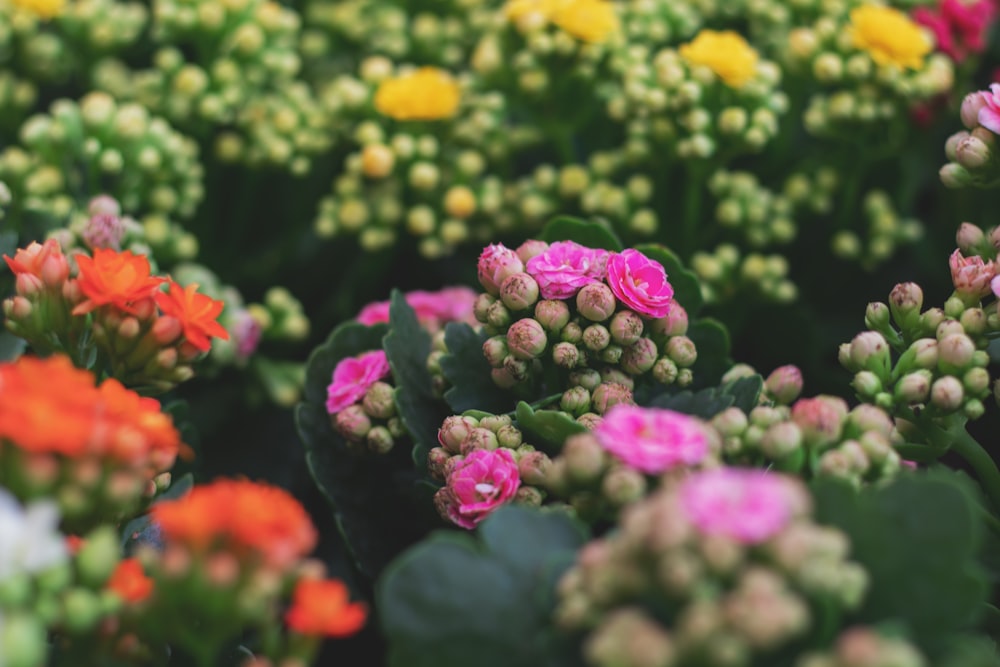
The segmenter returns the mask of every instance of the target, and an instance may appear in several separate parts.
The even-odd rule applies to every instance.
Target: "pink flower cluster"
[[[996,0],[942,0],[936,9],[920,7],[913,11],[913,19],[933,32],[938,49],[957,63],[964,61],[969,55],[982,53],[985,49],[989,30],[998,13],[998,6]]]
[[[956,249],[949,258],[949,266],[955,291],[962,295],[968,296],[972,298],[979,298],[989,293],[991,289],[991,282],[997,274],[996,262],[992,261],[985,261],[982,257],[975,255],[968,257],[964,257],[960,249]]]
[[[702,422],[696,418],[666,409],[646,408],[623,404],[619,404],[612,407],[594,429],[594,435],[603,448],[628,466],[645,473],[656,474],[681,466],[694,466],[704,461],[710,450],[708,434]]]
[[[447,287],[435,292],[419,290],[409,292],[405,294],[406,303],[414,310],[419,322],[431,331],[435,331],[445,324],[454,321],[474,324],[473,307],[476,297],[475,291],[466,287]],[[371,302],[362,309],[356,318],[359,323],[369,326],[380,323],[389,323],[390,301]]]
[[[981,91],[977,93],[972,93],[969,97],[974,99],[976,111],[976,118],[978,124],[996,134],[1000,134],[1000,83],[992,83],[988,91]]]
[[[794,517],[807,511],[809,503],[808,495],[797,481],[785,476],[752,469],[716,468],[709,470],[693,473],[683,481],[679,493],[681,509],[690,523],[703,535],[724,537],[746,544],[756,544],[765,541],[780,532]]]
[[[493,450],[475,449],[468,453],[448,474],[446,485],[436,493],[435,502],[441,515],[461,527],[471,529],[496,509],[514,498],[521,483],[517,464],[510,450],[503,448]]]
[[[538,241],[530,241],[513,251],[500,244],[489,245],[481,254],[478,265],[478,275],[480,282],[489,293],[496,296],[504,279],[516,273],[526,272],[537,282],[542,299],[572,299],[585,285],[606,282],[617,299],[636,312],[654,318],[664,317],[669,312],[674,292],[662,265],[650,259],[637,250],[629,249],[619,253],[589,248],[572,241],[559,241],[548,245]]]
[[[334,369],[331,383],[327,389],[327,399],[326,406],[328,413],[335,414],[359,401],[373,384],[389,374],[390,368],[385,352],[381,350],[375,350],[341,360]]]

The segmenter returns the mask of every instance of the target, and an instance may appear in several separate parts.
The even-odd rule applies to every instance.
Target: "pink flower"
[[[566,299],[574,297],[579,290],[587,284],[600,282],[604,279],[610,253],[605,250],[588,248],[572,241],[560,241],[552,244],[543,252],[534,256],[527,263],[525,271],[537,281],[542,299]]]
[[[230,329],[236,349],[236,356],[241,360],[246,360],[256,351],[262,336],[263,331],[260,322],[252,316],[248,310],[242,308],[235,314],[234,321]]]
[[[390,303],[387,299],[386,301],[372,302],[363,307],[357,316],[355,320],[366,326],[372,326],[376,324],[389,322],[389,313]]]
[[[524,271],[524,265],[515,251],[508,248],[502,244],[491,244],[484,249],[478,260],[478,279],[486,291],[494,296],[499,296],[499,286],[507,276]]]
[[[994,261],[985,262],[983,258],[977,255],[963,257],[960,249],[956,249],[949,258],[949,265],[955,291],[961,294],[976,298],[981,297],[989,293],[991,288],[991,282],[996,274],[996,266]]]
[[[334,369],[332,381],[327,390],[328,396],[326,406],[329,413],[334,414],[359,401],[373,384],[387,375],[391,371],[385,352],[381,350],[375,350],[341,360]]]
[[[608,410],[600,424],[594,428],[594,434],[603,448],[627,465],[642,472],[656,474],[680,466],[693,466],[703,461],[709,451],[708,435],[701,421],[684,414],[664,409],[651,409],[618,403]]]
[[[987,36],[992,23],[997,14],[997,5],[995,0],[980,0],[972,2],[965,0],[942,0],[936,11],[925,7],[917,8],[913,13],[914,20],[930,29],[934,34],[937,48],[956,62],[962,62],[970,55],[980,53],[985,50]]]
[[[982,91],[978,93],[983,104],[978,113],[978,123],[995,134],[1000,134],[1000,83],[992,83],[989,91]]]
[[[617,298],[634,311],[655,318],[665,317],[670,309],[673,291],[662,265],[650,259],[637,250],[628,249],[620,253],[613,254],[608,261],[607,270],[608,283]]]
[[[805,491],[789,478],[759,470],[730,468],[717,468],[694,473],[683,481],[679,491],[680,505],[687,519],[703,535],[720,535],[745,544],[755,544],[765,541],[782,530],[794,516],[803,512],[808,506],[808,497]]]
[[[420,323],[429,330],[435,331],[447,322],[460,321],[475,324],[475,319],[472,311],[476,296],[475,290],[465,287],[448,287],[435,292],[418,290],[407,293],[405,297],[408,304],[413,308]],[[367,326],[389,322],[390,301],[381,301],[368,304],[358,314],[355,320]]]
[[[446,486],[436,493],[435,502],[441,515],[461,527],[471,529],[498,507],[513,499],[520,485],[518,466],[511,452],[503,447],[495,450],[474,449],[448,473]]]

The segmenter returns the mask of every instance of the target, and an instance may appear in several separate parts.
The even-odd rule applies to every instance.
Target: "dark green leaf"
[[[972,628],[988,596],[986,577],[976,558],[981,540],[981,521],[968,483],[952,472],[937,471],[901,476],[888,486],[878,488],[868,487],[858,491],[829,479],[814,482],[818,521],[840,527],[851,540],[851,557],[865,567],[870,577],[870,588],[857,620],[867,623],[891,621],[903,624],[919,647],[933,655],[944,650],[957,634]]]
[[[560,451],[565,440],[571,435],[588,431],[585,426],[566,413],[555,410],[533,410],[528,403],[521,401],[517,405],[515,414],[518,428],[523,431],[533,445],[540,449],[553,453]]]
[[[17,251],[19,238],[17,232],[13,230],[0,231],[0,255],[6,255],[13,257]]]
[[[720,322],[710,318],[702,318],[692,323],[689,327],[687,335],[695,344],[698,354],[696,362],[691,368],[694,375],[693,388],[717,385],[725,371],[733,365],[729,357],[730,351],[730,343],[728,331]]]
[[[122,531],[122,549],[126,554],[130,554],[141,544],[150,544],[157,548],[162,545],[159,527],[152,523],[150,515],[147,513],[133,519],[126,523]],[[172,500],[182,497],[194,486],[193,474],[188,473],[173,482],[166,491],[157,496],[153,503],[154,504],[163,500]]]
[[[478,667],[528,667],[565,665],[573,650],[551,628],[552,588],[586,537],[582,529],[564,513],[509,506],[500,508],[481,525],[481,543],[471,534],[437,533],[405,553],[388,567],[377,587],[377,601],[383,629],[389,641],[389,664],[393,667],[466,667],[472,655]]]
[[[0,330],[0,361],[11,361],[17,358],[23,353],[27,345],[25,340],[5,330]]]
[[[734,400],[733,405],[748,414],[752,409],[758,405],[758,401],[764,385],[764,379],[758,374],[754,374],[746,377],[740,378],[723,386],[722,391],[726,394],[732,396]]]
[[[452,386],[446,392],[444,398],[455,413],[461,413],[472,408],[496,414],[510,411],[515,399],[495,385],[491,377],[491,369],[482,352],[482,345],[488,337],[485,333],[478,333],[467,324],[452,322],[446,326],[445,340],[448,351],[441,359],[440,364],[445,377]]]
[[[426,466],[426,454],[436,443],[436,434],[443,420],[448,414],[445,404],[434,396],[431,377],[426,365],[431,346],[430,335],[420,325],[414,311],[407,303],[401,291],[393,290],[390,300],[390,329],[384,340],[384,348],[396,383],[395,400],[399,415],[414,441],[413,460],[418,469],[423,470]]]
[[[704,304],[700,282],[695,273],[684,267],[680,259],[669,249],[664,245],[651,243],[636,246],[637,250],[663,265],[670,283],[674,290],[674,299],[683,306],[689,317],[692,321]]]
[[[650,406],[667,409],[699,417],[703,419],[710,419],[723,410],[733,405],[735,399],[733,395],[725,393],[721,388],[713,387],[696,392],[686,391],[675,394],[662,394],[651,401]]]
[[[623,245],[610,227],[603,223],[566,216],[562,216],[553,219],[545,225],[539,237],[542,240],[551,243],[558,241],[574,241],[579,244],[590,248],[604,249],[615,252],[619,252],[623,249]]]

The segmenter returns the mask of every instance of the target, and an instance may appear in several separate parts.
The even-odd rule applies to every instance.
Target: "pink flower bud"
[[[500,287],[500,296],[504,304],[513,312],[525,310],[533,306],[538,299],[539,295],[538,283],[527,273],[520,272],[511,274],[504,279]]]
[[[692,366],[697,359],[697,350],[693,341],[689,338],[685,336],[676,336],[669,339],[666,348],[666,355],[681,368],[686,368]]]
[[[962,222],[956,234],[956,243],[959,249],[964,255],[978,254],[976,251],[980,244],[984,241],[985,237],[984,233],[979,227],[968,222]]]
[[[838,397],[821,395],[813,398],[799,400],[792,407],[791,418],[801,429],[806,443],[821,448],[837,441],[842,431],[843,421],[848,414],[847,403]]]
[[[765,388],[777,404],[786,405],[791,404],[801,393],[803,386],[803,377],[800,369],[792,364],[776,368],[765,380]]]
[[[634,375],[639,375],[652,369],[658,358],[658,351],[655,343],[649,338],[641,337],[633,344],[624,349],[620,363],[623,370],[627,373]]]
[[[507,345],[510,352],[516,359],[527,360],[539,357],[544,351],[548,342],[544,329],[539,322],[531,318],[524,318],[513,323],[508,330],[506,335]]]
[[[124,318],[117,328],[118,335],[122,338],[128,340],[136,338],[142,330],[139,321],[134,317],[130,316],[125,318]]]
[[[524,265],[515,252],[507,248],[502,244],[491,244],[485,248],[479,258],[478,265],[478,278],[481,285],[493,296],[499,296],[499,286],[507,276],[524,271]]]
[[[537,303],[534,310],[534,317],[549,333],[559,333],[569,323],[570,313],[569,309],[564,301],[552,300],[542,300]]]
[[[580,415],[590,410],[590,392],[582,387],[578,386],[576,387],[571,387],[565,391],[560,399],[560,409],[573,415]]]
[[[102,194],[92,198],[88,204],[87,212],[89,216],[102,215],[121,216],[121,208],[119,202],[111,196]]]
[[[617,303],[614,295],[609,287],[602,283],[591,283],[582,287],[576,296],[577,309],[582,316],[594,322],[602,322],[608,319],[614,313]]]
[[[977,91],[966,95],[963,99],[960,111],[960,117],[963,124],[967,129],[971,130],[979,126],[979,117],[980,111],[987,105],[981,92]]]
[[[442,447],[434,447],[428,451],[428,472],[433,478],[444,481],[445,476],[444,472],[446,463],[451,457],[450,453]]]
[[[602,447],[628,466],[646,473],[656,474],[681,466],[691,466],[701,462],[709,452],[709,440],[705,424],[698,419],[669,410],[643,408],[621,404],[604,409],[604,418],[594,433]],[[622,385],[602,384],[595,392],[594,403],[598,402],[598,393],[604,387],[613,387]]]
[[[18,295],[29,299],[37,297],[44,289],[44,284],[40,277],[27,273],[21,273],[16,275],[15,282],[15,289]]]
[[[986,140],[974,131],[971,135],[959,142],[955,149],[955,161],[965,169],[973,172],[983,168],[994,159],[993,149],[995,142]]]
[[[547,473],[552,465],[552,461],[544,452],[536,451],[532,451],[521,455],[518,459],[518,468],[519,474],[523,483],[535,486],[544,486]]]
[[[176,318],[172,316],[161,316],[156,319],[153,324],[151,330],[153,336],[157,343],[162,346],[169,345],[179,339],[183,332],[181,322]]]
[[[237,357],[241,360],[246,360],[256,351],[263,333],[261,323],[247,310],[243,309],[236,312],[234,322],[229,329],[235,345]]]
[[[452,469],[447,479],[447,485],[438,492],[435,501],[443,517],[464,528],[471,529],[497,508],[513,499],[520,485],[518,467],[509,449],[500,449],[491,451],[479,449],[470,453]]]
[[[889,306],[893,317],[900,326],[908,327],[913,325],[915,319],[919,314],[923,304],[923,292],[918,284],[911,282],[897,284],[890,293],[889,300]]]
[[[846,421],[849,429],[859,434],[869,432],[874,432],[889,438],[895,430],[895,426],[891,417],[882,409],[876,406],[868,404],[860,404],[851,410]]]
[[[581,386],[585,388],[589,391],[593,391],[599,385],[602,380],[600,373],[593,369],[580,369],[569,374],[569,386]]]
[[[931,387],[931,404],[943,411],[950,412],[957,410],[960,408],[965,397],[964,389],[960,381],[956,378],[952,376],[943,376],[934,381]]]
[[[613,407],[620,404],[629,405],[633,405],[634,401],[632,391],[626,386],[620,383],[606,382],[602,382],[592,393],[592,407],[598,414],[603,415]]]
[[[970,133],[966,131],[960,131],[949,136],[946,140],[944,148],[946,158],[951,162],[957,162],[957,147],[970,136]]]
[[[453,415],[446,418],[439,429],[438,434],[438,441],[444,449],[452,454],[459,454],[461,449],[461,444],[468,436],[472,430],[479,427],[479,421],[473,418],[457,415]]]
[[[896,384],[894,393],[897,398],[910,405],[925,403],[929,395],[931,384],[933,380],[933,375],[930,370],[922,369],[904,375]]]
[[[518,256],[525,265],[534,257],[543,253],[549,248],[549,244],[543,241],[537,240],[527,240],[520,245],[516,250]]]
[[[500,368],[491,369],[491,378],[495,385],[502,389],[510,389],[517,385],[519,381],[508,369],[502,367]]]
[[[972,339],[963,333],[953,333],[945,336],[938,341],[939,366],[944,372],[958,372],[963,370],[971,363],[976,347]]]
[[[156,356],[157,365],[161,368],[168,370],[172,369],[177,365],[178,359],[178,354],[176,349],[171,347],[159,351]]]
[[[581,355],[579,349],[573,344],[565,342],[559,342],[553,348],[553,360],[556,365],[560,367],[569,369],[573,368],[579,363]]]
[[[336,413],[333,418],[335,429],[346,439],[352,442],[362,442],[372,427],[371,420],[360,405],[350,405]]]
[[[802,446],[802,432],[794,422],[779,422],[769,426],[760,440],[760,446],[763,453],[771,459],[780,460],[796,452]]]
[[[29,318],[33,311],[33,307],[30,301],[25,297],[18,295],[4,302],[4,309],[5,313],[10,319],[17,320],[25,320]]]
[[[636,342],[642,335],[644,329],[644,325],[641,317],[631,310],[623,310],[615,313],[610,323],[609,329],[612,341],[621,346],[627,346]]]
[[[507,344],[506,336],[498,335],[490,338],[484,341],[482,349],[485,358],[491,367],[496,368],[502,366],[504,358],[508,356],[509,351]]]
[[[81,238],[90,249],[107,248],[119,250],[126,231],[125,226],[121,219],[116,215],[104,213],[93,214],[84,226],[81,232]]]
[[[18,289],[22,296],[31,296],[27,293],[21,291],[20,280],[22,276],[30,276],[37,279],[39,283],[51,288],[61,288],[68,278],[70,271],[69,262],[55,239],[48,239],[42,245],[34,241],[25,248],[16,250],[14,258],[3,256],[8,266],[18,278]]]
[[[883,335],[875,331],[865,331],[857,335],[851,342],[850,353],[851,360],[856,368],[873,372],[879,377],[887,377],[891,368],[891,363],[889,346]]]
[[[592,324],[584,329],[582,339],[584,346],[589,350],[596,352],[603,350],[609,345],[611,340],[610,333],[607,328],[600,324]]]
[[[667,314],[663,317],[655,319],[651,324],[653,333],[659,335],[667,337],[685,335],[688,329],[689,323],[689,319],[686,311],[677,301],[672,299]]]

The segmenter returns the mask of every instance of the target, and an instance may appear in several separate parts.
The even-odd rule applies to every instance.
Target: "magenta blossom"
[[[977,298],[981,297],[989,293],[991,288],[991,282],[997,273],[995,261],[985,261],[982,257],[975,255],[968,257],[963,256],[960,249],[956,249],[949,258],[949,265],[955,291],[962,295]]]
[[[335,414],[359,401],[373,384],[389,374],[390,368],[385,352],[381,350],[375,350],[341,360],[334,369],[331,383],[327,389],[328,396],[326,406],[329,414]]]
[[[808,508],[808,495],[792,478],[753,469],[718,468],[694,473],[683,481],[680,490],[680,506],[689,522],[705,536],[719,535],[746,544],[757,544],[772,537],[783,529],[794,517]]]
[[[997,14],[997,5],[995,0],[941,0],[936,10],[925,7],[916,8],[913,13],[913,17],[916,22],[928,28],[933,32],[938,49],[956,62],[962,62],[970,55],[980,53],[985,50],[988,32]]]
[[[242,361],[246,361],[256,350],[262,337],[263,330],[259,321],[246,309],[241,309],[236,312],[234,322],[230,327],[230,332],[236,348],[236,357]]]
[[[527,263],[525,271],[537,281],[542,299],[566,299],[574,297],[581,288],[588,284],[601,282],[605,278],[607,264],[610,253],[605,250],[588,248],[572,241],[560,241],[551,244],[545,251],[532,257]]]
[[[464,528],[471,529],[497,508],[513,499],[520,485],[518,466],[511,452],[503,447],[496,450],[474,449],[448,473],[446,486],[439,490],[435,497],[435,503],[443,517]]]
[[[474,324],[475,320],[472,311],[476,296],[475,290],[465,287],[447,287],[435,292],[417,290],[405,294],[406,301],[414,310],[420,324],[434,332],[447,322],[458,321]],[[380,301],[368,304],[361,310],[355,319],[366,326],[389,322],[390,301]]]
[[[980,91],[978,94],[983,106],[978,110],[978,121],[980,125],[989,130],[995,134],[1000,134],[1000,83],[992,83],[989,91]]]
[[[693,417],[666,409],[645,408],[624,404],[617,404],[608,410],[600,424],[594,428],[594,434],[602,447],[629,467],[650,474],[657,474],[681,466],[693,466],[703,461],[709,452],[709,442],[707,433],[701,421]]]
[[[607,276],[608,283],[616,297],[632,310],[653,318],[664,318],[669,312],[674,292],[662,265],[650,259],[637,250],[628,249],[620,253],[614,254],[608,259]]]
[[[490,295],[499,296],[499,286],[507,276],[524,271],[524,264],[515,251],[508,248],[502,244],[490,244],[484,249],[479,258],[477,269],[479,282]]]

